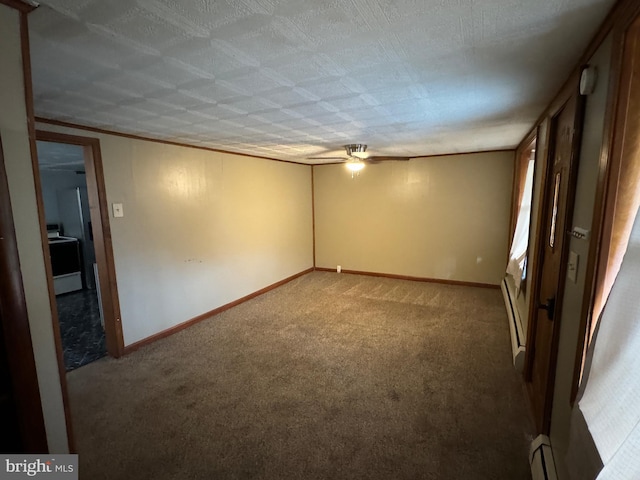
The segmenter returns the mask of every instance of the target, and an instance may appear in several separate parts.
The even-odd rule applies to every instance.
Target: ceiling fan
[[[346,151],[347,157],[308,157],[309,160],[341,160],[345,162],[348,169],[354,172],[360,171],[366,163],[374,164],[384,161],[407,161],[411,159],[411,157],[394,156],[367,156],[365,153],[367,149],[367,144],[349,144],[344,146]]]

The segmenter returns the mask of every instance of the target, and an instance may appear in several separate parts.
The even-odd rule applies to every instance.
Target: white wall
[[[68,447],[63,404],[53,332],[51,312],[37,209],[28,135],[24,93],[18,12],[4,5],[0,4],[0,133],[2,140],[22,275],[39,385],[49,449],[52,453],[64,453],[68,451]]]
[[[556,372],[550,436],[560,479],[570,478],[565,470],[563,461],[569,443],[570,397],[573,378],[575,354],[577,346],[583,298],[586,286],[585,270],[591,241],[598,241],[593,236],[586,240],[569,237],[569,249],[579,255],[579,262],[576,282],[566,279],[561,318],[558,356]],[[603,144],[604,119],[607,106],[608,85],[612,50],[612,39],[610,35],[601,45],[589,61],[589,65],[594,66],[598,69],[598,80],[595,92],[586,98],[584,122],[574,210],[571,227],[579,227],[591,230],[599,169],[600,156]]]
[[[506,268],[514,151],[418,158],[405,162],[385,162],[368,166],[353,180],[343,165],[314,166],[316,246],[317,267],[335,268],[339,263],[343,269],[499,285]]]
[[[254,292],[313,266],[311,167],[144,141],[41,124],[38,128],[100,139],[108,203],[123,203],[125,217],[110,219],[125,346],[131,344]]]

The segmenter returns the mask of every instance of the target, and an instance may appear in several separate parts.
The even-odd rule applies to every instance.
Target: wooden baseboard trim
[[[473,282],[460,281],[456,280],[442,279],[401,275],[385,273],[358,271],[342,269],[341,274],[349,274],[362,275],[413,281],[444,284],[450,285],[497,289],[501,288],[499,284],[492,284]],[[336,272],[336,269],[317,267],[316,266],[315,271],[329,272]]]
[[[312,267],[275,283],[241,298],[195,317],[182,323],[136,342],[124,348],[124,354],[126,355],[135,351],[142,347],[161,339],[167,337],[220,313],[270,291],[315,270]]]

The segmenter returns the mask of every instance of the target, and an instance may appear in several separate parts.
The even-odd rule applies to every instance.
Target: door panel
[[[581,120],[581,98],[575,93],[551,121],[551,143],[544,203],[545,207],[544,224],[540,228],[542,238],[539,253],[540,268],[534,291],[534,301],[537,301],[537,309],[533,316],[527,349],[525,377],[538,433],[548,433],[552,401],[562,296],[566,271],[566,260],[567,232],[572,211],[577,168],[577,147],[579,143],[579,127]]]

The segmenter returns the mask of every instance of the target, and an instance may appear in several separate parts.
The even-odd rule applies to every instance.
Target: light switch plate
[[[575,283],[577,283],[577,275],[579,259],[579,255],[574,251],[570,251],[568,260],[567,269],[567,277]]]
[[[112,206],[113,214],[114,218],[117,218],[124,217],[123,207],[123,203],[113,203]]]

